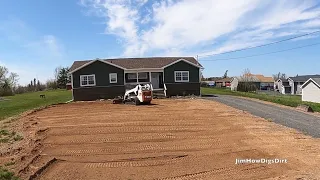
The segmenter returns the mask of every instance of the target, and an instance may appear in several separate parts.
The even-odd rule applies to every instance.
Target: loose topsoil
[[[112,104],[108,101],[96,102],[80,102],[54,106],[37,111],[5,124],[9,129],[23,134],[24,140],[10,143],[2,143],[0,150],[0,161],[1,165],[14,162],[9,168],[19,175],[23,179],[63,179],[67,180],[80,179],[139,179],[237,179],[320,179],[320,140],[312,138],[296,131],[216,102],[199,99],[161,99],[153,101],[154,105],[137,106],[118,104]],[[261,163],[236,164],[236,159],[263,159],[286,159],[288,163],[275,163],[271,164]]]

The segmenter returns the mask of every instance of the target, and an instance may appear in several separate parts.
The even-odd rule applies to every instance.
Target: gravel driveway
[[[275,122],[282,125],[299,130],[305,134],[310,135],[317,138],[320,138],[320,118],[315,116],[310,115],[297,111],[279,107],[250,100],[231,96],[224,95],[220,95],[216,97],[205,97],[205,99],[214,100],[235,108],[246,111],[252,114]]]

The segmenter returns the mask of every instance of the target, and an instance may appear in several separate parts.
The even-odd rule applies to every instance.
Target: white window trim
[[[92,75],[80,75],[80,85],[81,87],[92,86],[96,86],[96,83],[95,74],[90,74]],[[85,76],[87,77],[87,83],[88,81],[89,77],[88,79],[89,76],[93,76],[94,84],[92,84],[82,85],[82,77],[86,77]]]
[[[174,78],[175,82],[189,82],[190,76],[189,75],[189,71],[174,71]],[[187,73],[188,75],[188,80],[183,80],[182,76],[183,77],[182,75],[183,73]],[[176,79],[176,75],[177,73],[181,73],[181,80],[178,80]]]
[[[117,83],[117,73],[109,73],[109,82],[112,84]],[[114,82],[111,81],[111,76],[115,76],[116,81]]]

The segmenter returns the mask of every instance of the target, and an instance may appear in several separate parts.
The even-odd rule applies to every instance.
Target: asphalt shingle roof
[[[188,61],[194,64],[202,67],[200,63],[193,57],[150,57],[148,58],[129,58],[109,59],[100,59],[100,60],[109,62],[127,69],[150,68],[161,68],[180,59],[183,59]],[[81,61],[75,61],[69,70],[70,71],[72,71],[80,67],[89,62],[95,60],[85,60]]]
[[[320,78],[311,78],[319,85],[320,85]]]
[[[295,82],[304,82],[311,78],[320,78],[320,75],[304,75],[302,76],[290,77],[290,79],[291,79]]]

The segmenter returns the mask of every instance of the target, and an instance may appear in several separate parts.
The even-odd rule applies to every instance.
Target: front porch
[[[164,74],[163,70],[152,70],[148,71],[144,70],[145,71],[125,71],[124,74],[124,82],[126,89],[131,89],[135,87],[136,85],[140,84],[142,85],[147,84],[151,84],[154,91],[155,90],[163,90],[165,89],[164,80]]]

